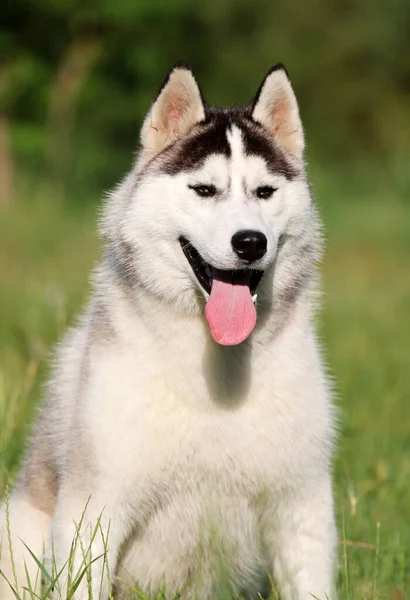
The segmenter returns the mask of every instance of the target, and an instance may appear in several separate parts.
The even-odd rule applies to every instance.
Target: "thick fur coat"
[[[317,261],[320,255],[320,230],[303,162],[304,139],[297,103],[285,69],[279,65],[266,76],[251,106],[221,110],[207,106],[190,69],[181,63],[170,72],[142,127],[140,152],[133,170],[106,201],[101,228],[104,245],[102,258],[94,274],[92,299],[76,327],[70,331],[58,349],[54,370],[18,484],[11,497],[7,526],[4,505],[0,516],[1,570],[19,590],[38,579],[37,566],[21,540],[40,558],[44,554],[60,574],[54,595],[62,598],[82,563],[94,561],[74,594],[74,600],[108,599],[112,581],[115,597],[125,598],[128,583],[138,582],[143,590],[165,588],[170,599],[180,590],[184,598],[214,598],[222,578],[232,593],[253,597],[267,592],[271,574],[283,600],[333,599],[333,572],[336,544],[330,468],[334,427],[330,392],[318,349],[313,318],[317,299]],[[0,579],[0,600],[15,598],[8,584]],[[10,529],[17,579],[15,584],[6,529]],[[234,246],[234,235],[241,233],[241,247]],[[216,286],[223,296],[215,299]]]

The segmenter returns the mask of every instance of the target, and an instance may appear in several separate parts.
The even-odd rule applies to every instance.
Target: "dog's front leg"
[[[127,534],[121,519],[121,507],[115,504],[107,504],[97,493],[87,497],[83,494],[75,494],[72,489],[66,491],[63,487],[59,495],[53,523],[52,540],[52,567],[54,574],[59,574],[55,587],[55,598],[66,598],[75,588],[73,599],[78,600],[101,600],[107,600],[111,591],[111,582],[115,572],[119,549]]]
[[[274,578],[282,600],[335,600],[336,596],[334,588],[334,565],[337,538],[333,514],[333,503],[330,477],[326,476],[321,480],[312,482],[299,490],[287,493],[279,502],[268,518],[268,523],[266,529],[268,546],[271,552],[272,568]]]

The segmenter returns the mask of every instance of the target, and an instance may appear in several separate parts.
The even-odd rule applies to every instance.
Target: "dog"
[[[282,600],[335,599],[334,572],[337,537],[335,526],[331,476],[335,423],[331,390],[318,348],[313,320],[318,302],[318,263],[321,253],[321,225],[312,200],[304,162],[304,135],[295,95],[286,68],[277,64],[265,77],[251,105],[221,109],[207,105],[191,68],[180,62],[170,71],[141,128],[141,148],[131,172],[107,198],[101,222],[103,253],[92,278],[93,293],[86,310],[59,347],[53,373],[18,484],[2,511],[1,600],[16,598],[5,578],[18,592],[40,580],[36,560],[46,556],[55,569],[54,595],[64,599],[75,582],[74,599],[126,597],[131,585],[153,593],[164,588],[168,598],[216,598],[222,577],[232,596],[258,597],[272,578]]]

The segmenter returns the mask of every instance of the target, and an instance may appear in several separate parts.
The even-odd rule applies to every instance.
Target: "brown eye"
[[[257,197],[261,199],[267,199],[271,197],[276,190],[277,189],[270,186],[262,186],[257,188],[256,193]]]
[[[192,185],[194,186],[189,186],[189,188],[194,190],[198,196],[203,197],[211,197],[216,195],[217,191],[215,186],[213,185]]]

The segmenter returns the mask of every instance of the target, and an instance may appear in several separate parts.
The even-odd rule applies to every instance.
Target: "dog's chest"
[[[93,430],[94,448],[98,449],[99,459],[109,478],[121,485],[125,481],[147,496],[169,496],[187,489],[233,494],[237,492],[251,499],[263,488],[282,488],[287,480],[296,482],[305,462],[305,453],[300,440],[305,439],[306,420],[300,405],[293,407],[297,390],[289,390],[286,399],[284,389],[280,390],[276,376],[275,385],[266,374],[270,372],[263,364],[262,377],[254,371],[251,385],[246,390],[246,381],[242,382],[237,397],[210,398],[209,391],[203,378],[199,377],[200,369],[190,371],[184,376],[176,376],[174,372],[152,369],[159,364],[147,360],[147,369],[135,372],[135,362],[132,368],[123,360],[115,361],[96,378],[88,396],[86,420]]]
[[[164,400],[148,401],[139,406],[137,413],[118,413],[105,420],[104,426],[100,427],[97,434],[100,438],[99,446],[105,455],[104,463],[128,481],[135,481],[137,486],[152,495],[160,491],[167,494],[179,493],[184,489],[199,489],[213,493],[219,490],[229,494],[238,493],[252,497],[268,484],[270,488],[275,480],[282,480],[290,470],[295,468],[295,456],[291,456],[294,449],[290,439],[292,426],[289,417],[285,420],[279,415],[275,415],[275,410],[268,398],[261,397],[253,401],[246,401],[240,406],[230,409],[218,407],[199,407],[180,402],[177,398],[169,396]],[[104,431],[108,425],[110,432]]]

